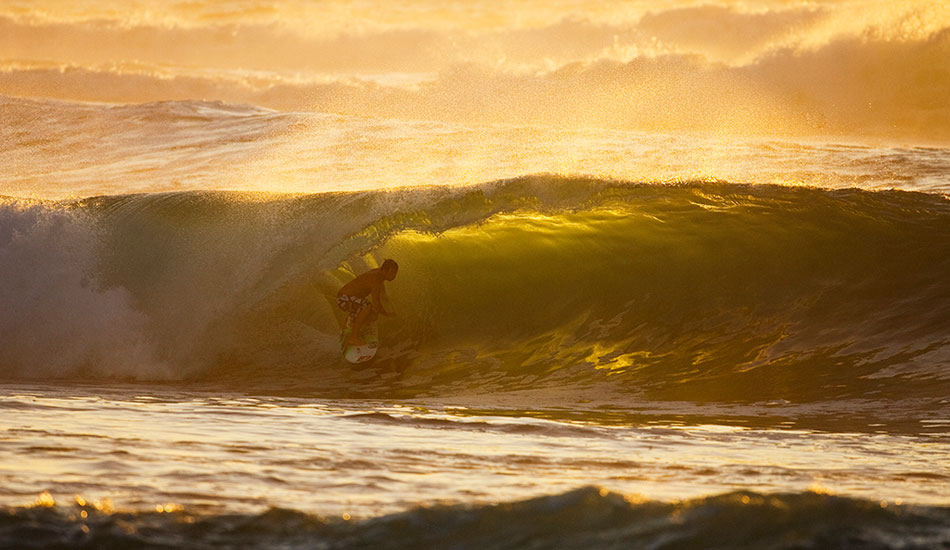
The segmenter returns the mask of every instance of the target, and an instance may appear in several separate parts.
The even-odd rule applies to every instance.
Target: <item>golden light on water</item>
[[[156,504],[155,509],[156,513],[174,513],[183,511],[184,507],[180,504],[174,503],[167,503],[165,504]]]
[[[446,3],[420,0],[392,3],[261,1],[236,3],[139,1],[135,2],[13,2],[0,5],[0,95],[89,102],[75,120],[48,104],[41,120],[29,105],[23,114],[35,130],[21,139],[35,145],[14,157],[3,185],[5,193],[52,197],[203,188],[288,192],[356,190],[432,185],[471,185],[520,175],[546,173],[644,182],[725,181],[838,186],[839,175],[807,163],[822,152],[799,152],[805,162],[791,167],[785,154],[759,155],[757,140],[831,140],[874,145],[942,144],[950,140],[950,21],[946,3],[917,1],[780,2],[603,2]],[[67,121],[60,141],[46,147],[40,126]],[[109,106],[158,102],[136,114]]]
[[[43,491],[36,499],[33,504],[33,507],[47,508],[52,507],[56,505],[55,500],[52,496],[48,491]]]

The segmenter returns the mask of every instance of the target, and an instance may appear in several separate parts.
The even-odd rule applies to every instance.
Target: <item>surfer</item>
[[[390,316],[396,314],[385,310],[382,299],[386,295],[384,283],[394,279],[398,271],[398,265],[393,259],[386,259],[379,268],[373,269],[358,276],[338,290],[337,299],[338,306],[349,315],[355,316],[352,329],[346,341],[347,345],[356,346],[363,345],[364,341],[360,337],[360,329],[367,321],[376,319],[379,314]]]

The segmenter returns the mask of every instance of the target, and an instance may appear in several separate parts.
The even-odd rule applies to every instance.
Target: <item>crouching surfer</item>
[[[386,259],[380,267],[359,275],[340,289],[337,295],[337,302],[340,308],[349,315],[354,316],[352,328],[345,342],[348,346],[357,346],[365,344],[360,336],[361,327],[366,323],[376,319],[379,314],[390,316],[395,313],[385,310],[382,299],[386,296],[384,282],[394,280],[398,271],[398,265],[393,259]]]

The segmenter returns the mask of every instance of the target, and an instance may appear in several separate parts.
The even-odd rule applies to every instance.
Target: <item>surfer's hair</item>
[[[394,260],[390,259],[385,259],[380,268],[385,271],[392,271],[394,272],[398,270],[398,264]]]

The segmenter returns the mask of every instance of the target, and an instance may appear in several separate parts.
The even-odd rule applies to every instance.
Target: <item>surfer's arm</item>
[[[374,285],[371,293],[372,297],[372,303],[375,310],[380,314],[388,316],[392,316],[396,314],[386,310],[383,305],[383,299],[386,295],[383,281],[379,280],[377,285]]]

